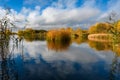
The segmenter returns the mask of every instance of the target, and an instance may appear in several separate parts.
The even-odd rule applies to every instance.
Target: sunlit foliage
[[[67,41],[71,39],[71,33],[68,31],[64,29],[59,29],[61,30],[52,30],[48,31],[47,36],[47,40],[51,40],[54,41],[58,40]]]
[[[89,28],[89,32],[90,34],[101,33],[109,33],[109,31],[112,26],[111,24],[107,23],[96,23],[96,24],[92,26]]]
[[[74,30],[70,27],[66,28],[66,32],[67,31],[71,33],[73,33]]]
[[[120,32],[120,20],[118,20],[117,23],[117,28]]]

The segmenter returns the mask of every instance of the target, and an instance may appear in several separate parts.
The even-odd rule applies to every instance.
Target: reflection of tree
[[[119,57],[117,56],[115,56],[113,60],[111,65],[110,76],[110,80],[120,80],[120,76],[119,78],[120,74],[120,66]]]
[[[91,47],[99,51],[104,50],[112,50],[112,44],[108,42],[101,42],[89,41],[88,43],[90,47]]]
[[[1,80],[17,80],[18,79],[18,75],[15,68],[15,62],[13,58],[12,59],[13,55],[12,52],[9,51],[9,45],[10,37],[3,34],[0,34],[0,58],[1,56],[0,60],[1,58],[0,62],[1,66],[0,69],[1,67],[0,71],[1,75],[0,73],[1,77]]]
[[[119,78],[120,74],[120,60],[119,62],[120,57],[119,59],[120,53],[120,48],[119,50],[120,47],[118,46],[113,45],[113,52],[115,52],[114,57],[112,61],[110,73],[110,80],[120,80],[120,76]]]
[[[29,42],[36,41],[44,41],[46,38],[46,36],[42,34],[36,34],[32,35],[28,35],[30,36],[26,35],[23,36],[25,40]]]
[[[71,43],[71,40],[61,40],[59,41],[55,40],[57,41],[48,40],[47,43],[48,49],[54,50],[57,51],[62,51],[67,50]]]
[[[24,37],[20,37],[17,39],[19,44],[18,43],[19,49],[21,52],[20,51],[21,55],[23,61],[24,59],[24,55],[23,52],[24,54],[23,48],[24,50],[24,44],[23,46],[24,42],[23,44],[24,39],[23,41]]]
[[[72,38],[72,42],[74,42],[78,44],[80,44],[84,42],[87,42],[87,38],[86,37],[78,36],[80,37]]]
[[[112,64],[109,66],[111,67],[110,72],[110,80],[120,80],[120,44],[116,43],[118,44],[114,43],[106,42],[101,42],[89,41],[89,43],[90,47],[91,47],[97,50],[98,51],[110,50],[114,52],[114,57],[112,61]]]

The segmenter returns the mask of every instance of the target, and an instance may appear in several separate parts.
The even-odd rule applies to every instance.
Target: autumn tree
[[[120,20],[117,21],[113,24],[116,26],[116,28],[120,33]]]
[[[96,24],[92,26],[89,28],[89,32],[90,34],[99,33],[108,33],[108,32],[112,26],[111,24],[107,23],[96,23]]]
[[[69,28],[66,28],[66,32],[67,31],[71,33],[73,32],[73,29],[71,27],[67,27]]]

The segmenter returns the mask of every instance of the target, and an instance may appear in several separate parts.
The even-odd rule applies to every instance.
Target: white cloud
[[[79,62],[77,63],[87,64],[87,63],[89,64],[98,62],[100,60],[105,60],[105,62],[111,62],[113,58],[114,57],[112,52],[108,51],[110,52],[101,51],[101,52],[94,51],[94,50],[90,48],[88,44],[84,43],[80,45],[75,44],[73,43],[69,48],[67,51],[59,52],[52,51],[47,48],[47,43],[45,42],[38,41],[28,42],[24,41],[23,44],[24,48],[23,52],[24,50],[24,57],[28,58],[26,59],[30,59],[32,58],[37,60],[37,59],[39,60],[40,55],[45,61],[49,62],[60,61],[58,60],[64,61]],[[18,53],[21,51],[15,53],[17,54],[14,55],[19,55],[16,53]],[[105,54],[108,53],[110,54]]]
[[[27,8],[25,7],[24,6],[18,14],[16,11],[12,10],[12,13],[16,19],[16,21],[20,21],[19,26],[18,23],[16,25],[19,27],[24,27],[26,25],[25,20],[26,20],[30,23],[27,23],[28,27],[36,28],[37,27],[42,29],[58,27],[64,27],[68,26],[75,27],[80,25],[81,24],[90,24],[90,25],[96,22],[97,21],[105,21],[106,19],[106,18],[111,11],[114,11],[118,13],[119,14],[120,13],[119,8],[120,1],[119,0],[115,0],[117,1],[115,3],[114,0],[110,0],[107,4],[108,9],[105,11],[103,11],[96,7],[96,5],[95,0],[88,0],[84,1],[84,2],[80,7],[76,7],[76,4],[77,0],[59,0],[55,2],[52,2],[52,0],[49,1],[49,0],[43,2],[43,0],[38,0],[37,3],[43,3],[48,4],[46,3],[51,2],[49,6],[44,9],[41,8],[42,4],[41,6],[37,6],[33,9]],[[0,7],[0,18],[5,15],[5,11],[4,9]],[[28,4],[28,1],[31,5],[33,1],[34,2],[36,1],[31,0],[25,0],[24,4]],[[117,18],[120,18],[118,14],[118,16]],[[84,27],[83,25],[82,27]]]
[[[96,6],[95,4],[95,0],[87,0],[83,2],[85,3],[80,6],[82,7],[76,7],[76,4],[77,0],[59,0],[56,2],[52,2],[53,1],[51,0],[49,1],[51,2],[53,3],[44,9],[41,9],[41,6],[37,6],[33,9],[27,8],[25,7],[24,6],[18,14],[17,12],[13,10],[13,12],[17,21],[20,21],[24,23],[20,23],[19,27],[21,27],[25,26],[26,23],[23,21],[27,20],[29,22],[27,27],[31,27],[33,28],[38,27],[42,29],[45,28],[43,29],[55,27],[57,26],[58,27],[74,26],[72,27],[78,26],[78,25],[87,23],[88,24],[96,22],[96,20],[99,21],[104,19],[108,14],[111,10],[118,11],[119,14],[120,11],[117,10],[119,10],[119,7],[120,1],[118,0],[116,2],[112,3],[113,1],[114,0],[110,0],[106,6],[110,7],[109,8],[108,10],[103,12],[98,8],[94,7]],[[4,9],[0,8],[0,13],[1,13],[0,15],[3,15],[4,13]],[[25,3],[29,2],[30,3],[34,1],[32,0],[25,0]],[[38,4],[40,2],[43,0],[38,0]],[[45,1],[45,3],[50,2],[48,1],[49,0]],[[84,27],[83,25],[82,27]]]
[[[38,27],[46,29],[45,25],[46,26],[49,28],[57,26],[58,27],[65,26],[63,27],[69,26],[78,25],[83,22],[87,20],[89,20],[100,13],[100,9],[99,11],[98,9],[93,7],[92,5],[94,5],[94,1],[86,1],[81,7],[77,8],[76,5],[77,0],[59,0],[56,2],[54,2],[50,5],[52,6],[49,6],[43,10],[42,11],[40,6],[36,6],[34,10],[31,10],[33,9],[23,7],[21,11],[18,14],[15,10],[14,13],[15,17],[17,21],[19,21],[23,22],[23,23],[20,23],[19,27],[23,27],[25,24],[24,21],[27,20],[29,23],[30,24],[26,27],[31,27],[33,28]],[[28,0],[31,2],[32,2],[32,0]],[[39,0],[39,2],[41,1],[43,0]],[[27,0],[25,1],[29,2]],[[4,10],[2,9],[0,9],[0,10]],[[22,24],[24,23],[24,25]]]
[[[69,10],[65,9],[67,10],[60,9],[60,10],[53,8],[47,8],[47,9],[43,11],[43,16],[45,19],[47,24],[48,23],[51,24],[49,23],[57,24],[55,23],[59,24],[63,24],[74,23],[80,23],[80,22],[90,18],[91,17],[92,17],[99,13],[99,10],[90,8],[83,7],[85,8],[77,8]]]
[[[54,25],[54,27],[59,25],[70,26],[77,25],[81,23],[86,20],[88,20],[93,17],[93,18],[100,13],[100,9],[99,11],[98,9],[93,7],[92,5],[94,5],[94,1],[86,1],[83,5],[82,7],[78,8],[75,6],[75,4],[77,0],[58,0],[58,2],[56,2],[52,3],[52,5],[43,10],[41,11],[43,12],[40,12],[40,8],[36,9],[36,8],[33,10],[29,10],[28,8],[28,10],[25,8],[22,9],[21,14],[25,13],[29,13],[28,14],[26,17],[26,18],[29,22],[29,26],[27,27],[39,27],[44,28],[44,26],[53,27]],[[49,25],[51,26],[48,26]]]
[[[2,8],[0,6],[0,19],[4,16],[5,16],[6,11]]]

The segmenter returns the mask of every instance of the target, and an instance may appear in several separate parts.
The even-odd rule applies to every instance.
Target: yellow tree
[[[69,28],[66,28],[66,32],[67,31],[71,33],[73,32],[73,29],[71,27],[67,27]]]
[[[90,34],[99,33],[110,33],[108,32],[112,26],[111,24],[107,23],[96,23],[96,24],[92,26],[89,28],[89,32]]]
[[[116,23],[117,29],[120,33],[120,21],[119,19]]]

